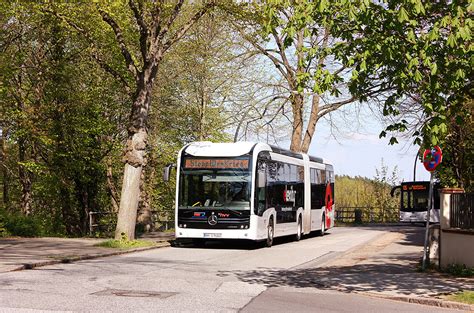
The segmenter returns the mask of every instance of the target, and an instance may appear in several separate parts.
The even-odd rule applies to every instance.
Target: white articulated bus
[[[428,203],[430,183],[429,181],[416,181],[412,182],[404,182],[400,185],[391,189],[391,196],[393,197],[397,189],[401,189],[400,198],[400,222],[406,222],[415,223],[420,222],[424,223],[427,219]],[[439,184],[435,183],[433,187],[433,205],[430,214],[430,223],[440,223],[440,209]]]
[[[197,240],[218,239],[245,239],[265,242],[267,246],[272,246],[274,237],[294,235],[296,240],[300,240],[302,235],[318,230],[322,235],[328,229],[334,226],[334,175],[333,166],[322,159],[281,149],[264,143],[241,142],[229,143],[194,142],[185,146],[178,154],[176,195],[175,232],[177,239],[188,238]],[[166,172],[165,177],[169,175],[169,167]]]

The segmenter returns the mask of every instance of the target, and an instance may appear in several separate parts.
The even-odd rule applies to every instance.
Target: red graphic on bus
[[[330,228],[331,226],[331,219],[329,216],[328,212],[332,212],[333,206],[333,196],[331,187],[330,183],[328,183],[326,189],[325,201],[326,213],[325,215],[326,219],[326,228]]]

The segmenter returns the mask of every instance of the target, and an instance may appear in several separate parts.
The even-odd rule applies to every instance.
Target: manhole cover
[[[92,294],[92,295],[101,296],[110,296],[133,297],[150,297],[164,299],[172,296],[178,294],[174,292],[158,292],[152,291],[130,290],[107,289],[106,289],[106,290],[101,291],[93,293]]]

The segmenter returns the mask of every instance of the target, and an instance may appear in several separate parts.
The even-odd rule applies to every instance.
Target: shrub
[[[6,215],[3,222],[6,233],[17,236],[28,237],[41,236],[39,223],[32,217],[25,216],[17,214],[12,215]]]
[[[455,276],[466,277],[470,277],[474,276],[474,267],[468,267],[464,264],[449,264],[443,271],[450,274]]]

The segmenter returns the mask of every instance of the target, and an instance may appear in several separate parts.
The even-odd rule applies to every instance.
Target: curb
[[[474,311],[474,305],[471,305],[457,302],[449,301],[438,299],[425,298],[404,296],[395,296],[379,294],[362,292],[353,292],[358,294],[363,295],[370,297],[381,298],[389,300],[425,305],[438,307],[470,311]]]
[[[65,257],[60,259],[33,263],[26,263],[16,268],[6,271],[8,272],[25,270],[34,269],[40,267],[51,265],[72,263],[78,261],[94,259],[112,256],[122,255],[136,252],[140,252],[150,250],[162,248],[170,246],[170,243],[166,241],[158,242],[156,246],[137,248],[126,250],[114,251],[110,252],[95,254],[78,256],[70,257]]]

